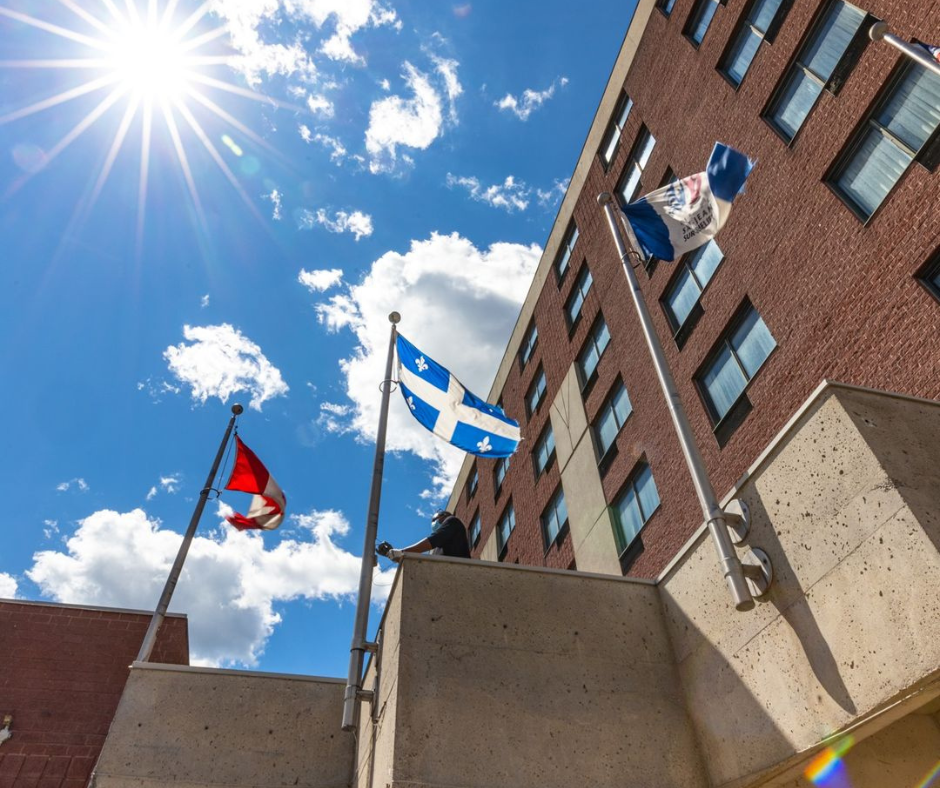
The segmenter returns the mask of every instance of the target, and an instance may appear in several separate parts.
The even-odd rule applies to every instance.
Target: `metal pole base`
[[[744,575],[753,596],[757,598],[762,598],[769,592],[773,579],[773,569],[771,560],[767,553],[759,548],[752,548],[742,560]]]

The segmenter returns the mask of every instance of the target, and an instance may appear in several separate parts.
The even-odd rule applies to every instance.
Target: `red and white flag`
[[[235,514],[225,519],[239,530],[257,529],[270,530],[277,528],[283,519],[286,500],[283,492],[266,468],[251,450],[236,436],[237,449],[235,462],[230,479],[225,489],[250,493],[254,495],[247,515]]]

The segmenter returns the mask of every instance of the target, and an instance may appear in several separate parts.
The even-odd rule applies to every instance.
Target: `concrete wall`
[[[340,730],[344,681],[339,680],[135,663],[90,785],[94,788],[140,788],[216,786],[296,786],[300,788],[346,788],[350,783],[354,751],[353,737]]]
[[[772,557],[776,579],[767,600],[749,614],[735,613],[720,577],[713,545],[703,540],[670,570],[660,588],[688,706],[704,751],[713,786],[758,785],[817,750],[824,737],[848,729],[860,740],[882,711],[916,692],[939,691],[940,669],[940,501],[937,494],[937,469],[940,465],[940,405],[835,386],[826,388],[778,439],[739,484],[737,495],[750,505],[753,521],[749,543],[764,548]]]
[[[359,787],[377,788],[390,785],[492,788],[599,786],[642,786],[704,788],[707,784],[684,706],[656,588],[651,584],[606,577],[446,559],[405,557],[384,624],[382,705],[372,770],[360,751]],[[360,741],[369,741],[368,723],[360,731]],[[394,748],[389,758],[390,727],[394,728]]]

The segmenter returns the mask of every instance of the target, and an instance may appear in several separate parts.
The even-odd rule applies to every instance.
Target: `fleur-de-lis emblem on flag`
[[[410,409],[413,411],[416,409],[416,405],[415,405],[413,396],[409,396],[406,401]]]
[[[492,446],[489,441],[489,437],[485,435],[484,439],[476,443],[478,449],[481,453],[485,453],[491,450]]]
[[[416,367],[419,372],[423,372],[428,369],[428,365],[424,357],[420,356],[416,361]]]

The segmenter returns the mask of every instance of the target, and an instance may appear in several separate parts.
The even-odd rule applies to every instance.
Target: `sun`
[[[116,78],[118,84],[135,97],[147,100],[176,101],[184,97],[191,81],[184,48],[172,31],[157,23],[148,23],[141,20],[120,30],[106,55],[105,71],[111,71]]]
[[[0,60],[0,69],[52,69],[73,85],[53,96],[39,100],[0,116],[0,127],[72,102],[90,102],[89,112],[51,147],[21,156],[25,172],[4,190],[8,197],[45,169],[77,139],[97,125],[112,130],[105,138],[108,148],[99,171],[90,173],[92,184],[72,219],[89,213],[107,183],[121,150],[128,146],[139,151],[136,226],[139,252],[143,236],[155,124],[161,124],[172,143],[172,155],[183,176],[195,215],[206,230],[201,195],[190,162],[191,155],[207,155],[250,210],[262,221],[262,217],[230,166],[231,156],[242,157],[243,148],[232,140],[237,135],[280,159],[282,155],[269,143],[215,100],[221,92],[300,113],[301,109],[233,82],[236,53],[230,48],[226,25],[212,26],[211,3],[202,0],[104,0],[94,4],[79,0],[47,0],[42,7],[60,12],[52,18],[42,18],[0,5],[0,15],[48,34],[51,51],[61,51],[63,38],[77,56],[20,60]],[[224,157],[216,142],[220,140],[226,149]],[[83,78],[77,82],[70,76],[77,73]],[[53,38],[60,39],[58,47],[52,47]]]

